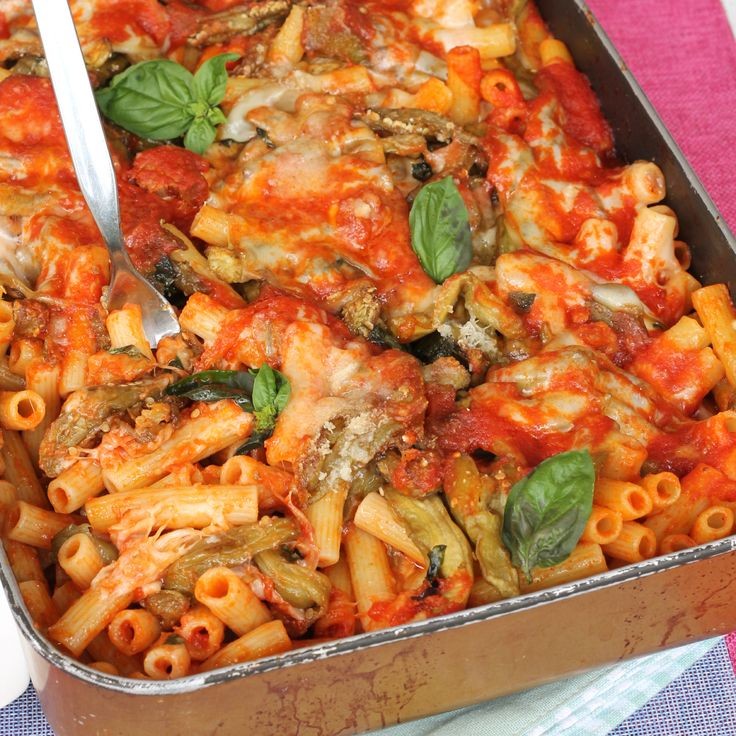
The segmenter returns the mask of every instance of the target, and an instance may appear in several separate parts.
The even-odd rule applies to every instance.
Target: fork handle
[[[61,117],[78,182],[95,221],[106,243],[114,266],[130,263],[122,239],[115,173],[69,6],[66,0],[32,0],[34,11]]]

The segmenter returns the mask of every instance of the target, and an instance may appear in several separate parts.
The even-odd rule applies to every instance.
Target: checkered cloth
[[[381,736],[606,736],[734,736],[736,729],[736,633],[725,639],[715,640],[618,665],[479,706],[387,729]],[[736,45],[719,0],[589,0],[589,5],[611,37],[702,180],[732,230],[736,230],[736,87]],[[0,736],[53,736],[31,687],[14,703],[0,711]]]
[[[672,682],[686,698],[687,680],[680,687],[678,677],[717,648],[720,661],[730,670],[730,662],[723,639],[713,639],[702,643],[640,658],[626,663],[605,668],[462,710],[387,729],[380,732],[381,736],[604,736],[630,715],[635,713],[658,693]],[[716,736],[716,730],[687,731],[688,736]],[[701,697],[693,700],[708,705],[710,697]],[[736,715],[736,699],[732,704],[732,712]],[[646,709],[641,717],[647,720]]]

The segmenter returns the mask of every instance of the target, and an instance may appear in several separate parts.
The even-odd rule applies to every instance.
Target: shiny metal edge
[[[708,559],[736,551],[736,535],[694,548],[651,559],[560,586],[410,624],[358,635],[228,667],[223,669],[169,681],[146,681],[107,675],[84,665],[57,649],[36,630],[24,603],[4,550],[0,543],[0,583],[5,591],[18,626],[26,641],[36,652],[51,664],[91,685],[122,693],[149,696],[178,695],[252,675],[260,674],[379,646],[400,639],[408,639],[470,625],[479,621],[500,617],[655,574],[662,571]],[[572,0],[572,5],[586,17],[589,27],[624,77],[631,92],[642,106],[649,120],[688,179],[695,197],[701,201],[732,251],[736,254],[736,240],[709,195],[631,72],[584,0]],[[564,26],[554,31],[564,41]],[[539,0],[540,9],[544,10],[545,0]]]
[[[89,684],[115,691],[131,694],[156,696],[182,694],[248,676],[281,669],[375,647],[400,639],[409,639],[460,627],[544,605],[622,583],[640,579],[676,567],[687,565],[736,551],[736,535],[721,540],[613,570],[567,584],[426,620],[302,648],[286,653],[213,671],[168,681],[146,681],[107,675],[80,663],[57,649],[37,631],[24,604],[4,551],[0,545],[0,580],[22,634],[33,649],[51,664]]]

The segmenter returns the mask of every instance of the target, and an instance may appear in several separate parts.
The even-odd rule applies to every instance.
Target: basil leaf
[[[255,443],[254,447],[259,446],[269,437],[274,428],[276,417],[284,408],[290,395],[290,385],[287,378],[264,363],[257,371],[210,370],[199,372],[168,386],[165,390],[165,394],[197,401],[211,402],[227,399],[233,400],[244,410],[254,414],[256,421],[256,427],[252,438]],[[254,448],[244,446],[240,450],[244,452]]]
[[[273,427],[276,417],[283,409],[288,401],[290,394],[290,385],[287,378],[264,363],[255,374],[252,397],[256,416],[258,429],[267,429]]]
[[[285,407],[290,397],[291,389],[289,381],[281,374],[277,372],[277,385],[280,381],[275,399],[273,403],[277,413],[280,413]]]
[[[209,403],[226,399],[234,400],[244,411],[253,412],[253,406],[250,398],[239,389],[220,384],[214,384],[195,387],[190,390],[176,394],[183,398],[187,398],[193,401],[201,401]]]
[[[412,247],[418,257],[425,272],[437,283],[441,283],[454,273],[464,270],[470,263],[472,256],[471,236],[467,208],[451,176],[449,176],[441,180],[434,182],[422,188],[413,203],[409,217]]]
[[[210,58],[201,65],[194,76],[192,88],[196,99],[203,101],[214,107],[221,102],[225,94],[227,78],[226,64],[239,58],[238,54],[232,53],[224,53]]]
[[[191,89],[193,78],[190,72],[177,63],[167,60],[151,60],[137,63],[114,77],[109,87],[97,92],[96,99],[104,115],[122,127],[142,137],[158,140],[172,139],[181,136],[194,119],[185,109],[193,99]]]
[[[206,119],[211,125],[216,126],[226,122],[227,118],[219,107],[213,107],[215,108],[210,108],[207,114]]]
[[[532,567],[548,567],[564,561],[571,553],[578,541],[592,510],[595,470],[588,450],[561,453],[545,460],[529,475],[516,483],[510,491],[505,508],[502,539],[511,554],[513,564],[522,570],[530,582]]]
[[[184,144],[186,148],[198,154],[203,154],[215,139],[216,133],[215,127],[205,118],[196,118],[187,131],[184,137]]]
[[[254,406],[258,412],[272,403],[276,395],[276,378],[275,373],[271,367],[264,363],[259,370],[254,373],[253,398]]]
[[[240,390],[250,395],[253,390],[254,378],[251,372],[226,370],[207,370],[192,375],[168,386],[165,390],[166,395],[183,396],[195,389],[205,386],[216,385]]]
[[[217,106],[224,96],[227,82],[226,63],[238,58],[237,54],[229,53],[215,56],[205,62],[194,76],[181,65],[166,59],[140,62],[114,77],[109,86],[96,92],[97,102],[104,115],[117,124],[141,137],[157,140],[168,140],[184,136],[184,146],[201,155],[215,139],[217,126],[227,119]]]
[[[287,379],[280,372],[273,370],[268,364],[263,364],[255,374],[253,389],[253,401],[256,412],[273,406],[277,411],[281,411],[288,400],[290,392],[290,385]]]
[[[249,452],[262,446],[266,439],[268,439],[272,434],[274,428],[269,428],[265,429],[257,429],[246,439],[244,443],[237,448],[234,454],[239,455],[247,454]]]

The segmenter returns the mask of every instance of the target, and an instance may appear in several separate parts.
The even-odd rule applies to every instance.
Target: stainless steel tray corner
[[[434,619],[323,644],[205,674],[167,682],[128,680],[99,673],[61,654],[36,631],[25,608],[5,556],[0,547],[0,580],[7,593],[23,636],[33,681],[56,735],[169,736],[197,734],[279,736],[343,736],[483,701],[600,665],[736,630],[736,536],[713,543],[618,569],[588,579]],[[682,236],[693,248],[693,273],[704,282],[726,281],[736,290],[736,243],[702,186],[596,20],[581,0],[538,0],[538,6],[555,34],[568,44],[579,68],[588,75],[617,138],[618,151],[625,160],[648,159],[657,162],[667,178],[668,202],[678,213]]]

